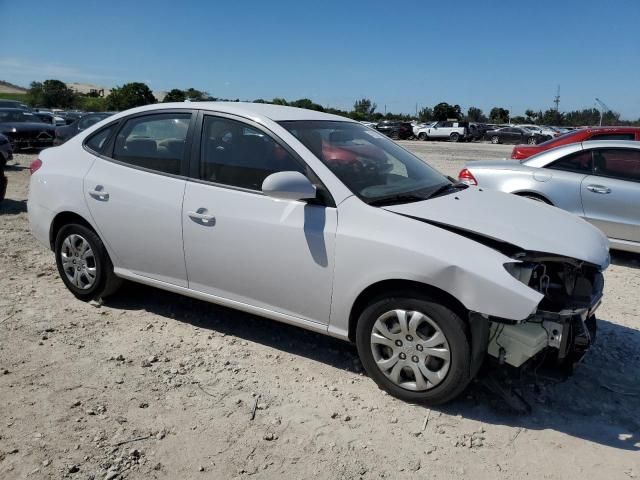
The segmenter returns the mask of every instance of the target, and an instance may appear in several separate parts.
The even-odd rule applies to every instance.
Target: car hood
[[[386,210],[447,229],[492,247],[508,245],[527,252],[536,252],[572,258],[606,268],[609,263],[608,240],[601,231],[574,215],[554,207],[527,199],[504,193],[470,187],[458,192],[419,202],[382,207]]]

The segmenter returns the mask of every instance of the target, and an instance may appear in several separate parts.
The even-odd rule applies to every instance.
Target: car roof
[[[359,123],[348,118],[336,115],[300,108],[268,104],[244,102],[175,102],[171,103],[163,103],[150,105],[122,112],[120,116],[125,116],[132,113],[138,113],[163,109],[196,109],[207,110],[213,112],[226,113],[245,117],[256,120],[267,119],[274,121],[314,120],[344,121],[348,122]]]
[[[624,148],[640,150],[640,142],[636,141],[620,140],[591,140],[582,142],[563,145],[547,150],[542,151],[538,154],[525,159],[521,163],[524,165],[534,167],[544,167],[550,162],[564,155],[581,150],[591,150],[597,148]]]

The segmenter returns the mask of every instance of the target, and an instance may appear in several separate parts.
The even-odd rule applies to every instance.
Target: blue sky
[[[493,105],[507,108],[519,115],[527,108],[544,109],[551,107],[558,83],[561,87],[561,110],[593,107],[596,96],[628,120],[640,118],[640,0],[499,0],[364,1],[356,0],[208,1],[61,1],[55,2],[0,0],[0,79],[26,86],[30,81],[51,78],[113,86],[132,81],[145,81],[155,90],[195,87],[218,97],[247,99],[283,97],[291,100],[306,97],[324,105],[349,109],[357,98],[368,97],[377,103],[379,111],[414,112],[416,107],[431,106],[442,101],[489,110]]]

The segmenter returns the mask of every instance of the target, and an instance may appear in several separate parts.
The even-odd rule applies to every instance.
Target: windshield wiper
[[[442,185],[428,195],[426,199],[430,199],[441,195],[451,190],[464,189],[468,187],[468,185],[461,183],[447,183]]]
[[[397,195],[392,195],[375,199],[368,202],[367,203],[372,206],[383,206],[396,204],[416,202],[425,200],[427,197],[421,195],[411,194],[395,194]]]

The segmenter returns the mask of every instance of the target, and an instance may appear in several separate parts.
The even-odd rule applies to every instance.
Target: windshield
[[[417,157],[402,148],[382,134],[357,123],[337,121],[284,121],[278,123],[291,133],[313,153],[356,195],[366,202],[371,203],[393,198],[414,201],[426,199],[451,183],[448,179]]]
[[[9,122],[34,122],[43,123],[38,117],[31,113],[17,110],[0,110],[0,123]]]

